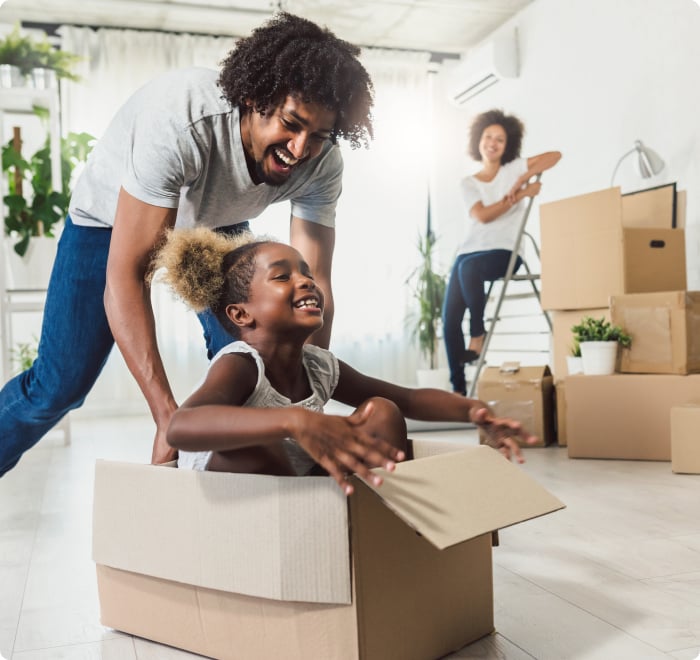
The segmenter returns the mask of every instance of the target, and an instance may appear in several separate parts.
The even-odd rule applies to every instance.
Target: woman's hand
[[[520,443],[535,444],[539,439],[524,430],[520,422],[507,418],[498,418],[493,416],[492,412],[485,403],[477,401],[470,411],[470,420],[486,433],[487,439],[485,444],[499,451],[509,460],[514,459],[519,463],[526,462],[521,453]]]
[[[405,459],[404,453],[381,438],[376,437],[376,432],[371,435],[365,427],[375,409],[370,403],[362,410],[348,416],[328,415],[296,407],[298,418],[295,422],[292,436],[301,447],[334,478],[346,495],[350,495],[353,491],[352,485],[347,481],[348,475],[354,473],[376,486],[381,485],[382,477],[369,471],[373,467],[382,467],[388,471],[394,471],[396,463]]]

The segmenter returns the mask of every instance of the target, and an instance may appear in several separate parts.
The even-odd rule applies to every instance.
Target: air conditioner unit
[[[448,93],[450,99],[456,106],[463,106],[466,102],[493,85],[503,78],[517,78],[519,72],[518,61],[517,33],[514,29],[503,33],[488,40],[463,56],[462,61],[453,68],[449,74]]]

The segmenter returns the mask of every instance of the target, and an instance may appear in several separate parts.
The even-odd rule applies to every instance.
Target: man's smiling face
[[[325,142],[331,139],[337,113],[315,103],[305,103],[296,96],[289,94],[278,107],[262,116],[251,107],[241,116],[241,134],[249,171],[252,179],[256,184],[281,185],[286,182],[296,167],[301,163],[316,157],[320,154]]]

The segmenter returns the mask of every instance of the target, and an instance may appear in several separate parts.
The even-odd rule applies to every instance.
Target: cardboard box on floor
[[[477,397],[489,404],[497,416],[512,418],[522,423],[523,427],[539,437],[540,441],[535,445],[525,446],[545,446],[555,441],[554,405],[554,394],[553,379],[548,366],[520,366],[518,362],[506,363],[500,367],[488,367],[483,370],[477,384]],[[481,441],[484,442],[484,433],[480,432]]]
[[[620,326],[632,337],[631,347],[621,350],[620,371],[627,373],[687,374],[700,372],[700,292],[670,291],[666,292],[615,296],[611,297],[611,315],[613,323]]]
[[[556,412],[555,421],[556,419],[556,432],[557,444],[560,446],[567,446],[566,413],[566,411],[565,378],[554,380]]]
[[[95,476],[93,540],[102,623],[108,627],[219,659],[351,660],[396,658],[422,660],[441,657],[493,631],[491,531],[563,508],[563,504],[516,466],[488,447],[453,448],[452,452],[401,463],[376,492],[354,477],[356,492],[347,499],[328,477],[283,477],[191,471],[169,467],[98,461]]]
[[[540,206],[541,240],[542,307],[548,310],[568,310],[608,307],[610,295],[686,289],[685,235],[683,228],[625,227],[620,189],[616,187],[545,204]]]
[[[594,458],[671,461],[671,435],[670,422],[671,408],[694,398],[700,390],[700,375],[685,375],[615,374],[607,376],[570,376],[565,379],[566,403],[566,427],[568,454],[570,458]]]
[[[671,450],[672,456],[671,460],[672,472],[686,474],[700,474],[700,402],[690,402],[679,406],[674,406],[671,410]]]
[[[555,378],[562,379],[569,375],[567,364],[567,356],[571,354],[571,350],[573,346],[573,336],[572,327],[577,324],[587,315],[597,319],[602,317],[610,321],[610,311],[608,307],[603,308],[584,309],[567,311],[558,310],[550,312],[550,318],[552,322],[552,373]]]

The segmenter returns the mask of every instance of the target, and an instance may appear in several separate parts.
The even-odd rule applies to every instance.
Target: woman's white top
[[[471,216],[470,210],[479,200],[486,207],[502,200],[511,189],[519,177],[527,172],[527,158],[518,158],[501,166],[493,180],[489,182],[480,181],[473,176],[468,176],[462,180],[462,192],[468,214],[466,238],[458,248],[457,255],[488,250],[500,249],[513,250],[522,216],[526,209],[527,197],[520,201],[498,218],[488,223],[482,223]]]
[[[268,408],[278,408],[294,406],[301,406],[311,410],[321,412],[337,386],[339,374],[338,361],[331,352],[306,343],[303,348],[303,362],[312,392],[308,398],[298,402],[293,402],[273,388],[266,376],[264,364],[257,350],[242,341],[235,341],[221,349],[212,360],[210,366],[223,355],[231,353],[247,353],[253,357],[258,369],[258,380],[253,392],[244,404],[245,407]],[[306,475],[316,462],[292,439],[287,437],[284,441],[284,448],[297,475]],[[179,450],[178,467],[187,469],[206,470],[213,452],[209,451],[193,452]]]

